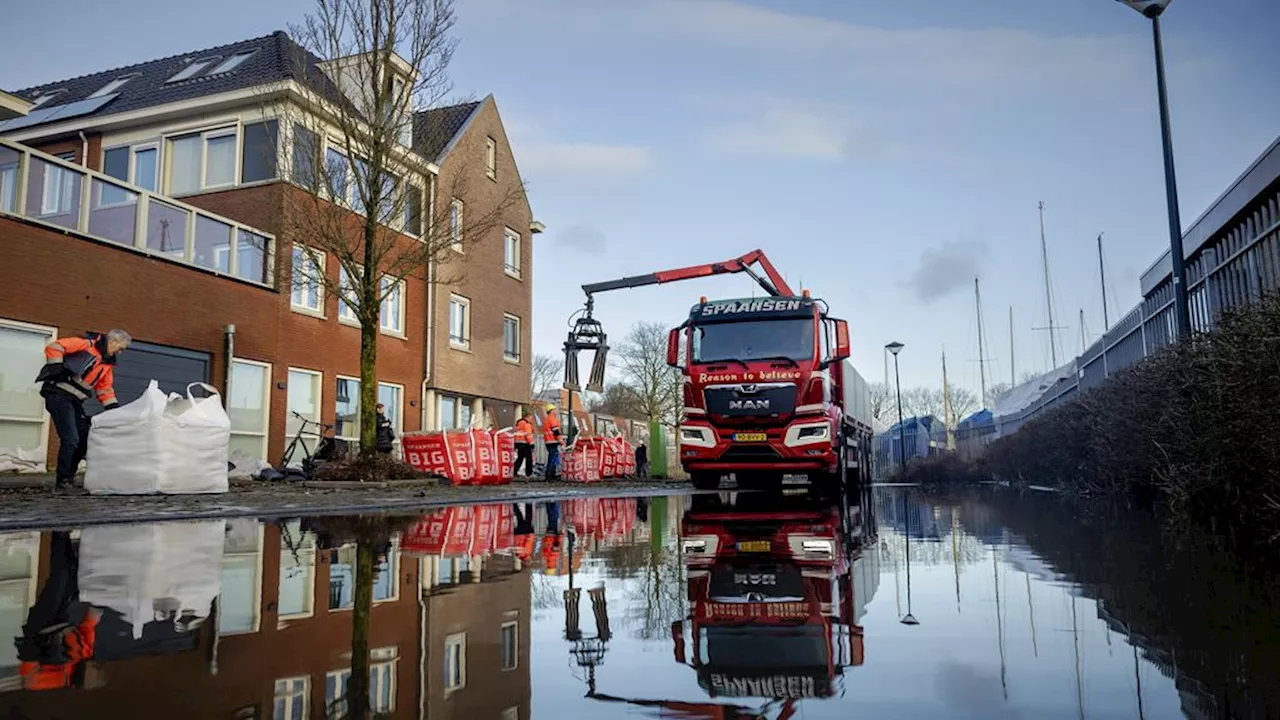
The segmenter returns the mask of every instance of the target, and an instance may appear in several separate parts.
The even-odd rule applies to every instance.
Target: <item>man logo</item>
[[[770,401],[767,399],[744,399],[740,400],[730,400],[727,407],[731,410],[768,410],[770,407]]]
[[[741,393],[746,394],[754,394],[758,392],[758,386],[755,384],[745,384],[741,385],[739,389]]]

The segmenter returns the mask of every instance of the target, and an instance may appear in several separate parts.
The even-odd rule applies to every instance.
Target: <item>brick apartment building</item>
[[[350,666],[355,545],[326,548],[296,520],[272,524],[245,519],[227,521],[220,566],[206,568],[218,581],[217,609],[197,608],[205,621],[188,630],[176,630],[172,621],[147,618],[137,638],[112,608],[105,608],[92,658],[75,688],[39,692],[23,691],[13,641],[0,645],[0,716],[80,719],[92,717],[250,719],[346,717],[325,712],[343,697]],[[532,677],[529,658],[531,600],[529,571],[511,556],[418,556],[402,553],[396,542],[375,575],[369,630],[371,710],[387,718],[478,717],[529,720]],[[49,575],[51,534],[33,532],[0,534],[0,548],[7,560],[0,569],[8,601],[0,609],[0,625],[15,638]],[[82,562],[93,538],[88,529],[79,537]]]
[[[309,269],[338,282],[339,264],[331,254],[315,269],[288,230],[305,163],[298,148],[315,146],[330,159],[339,142],[316,137],[292,120],[311,97],[343,92],[341,73],[279,32],[271,35],[0,95],[0,247],[7,262],[0,268],[0,467],[38,468],[56,446],[33,380],[42,360],[40,347],[51,338],[124,327],[136,340],[117,367],[117,392],[126,403],[155,378],[164,390],[183,392],[190,382],[207,382],[222,391],[233,423],[233,450],[275,462],[299,426],[292,413],[333,425],[339,438],[358,436],[360,331],[338,299],[305,278]],[[396,221],[397,242],[416,243],[446,207],[456,252],[407,277],[382,307],[377,369],[379,398],[399,432],[478,424],[509,425],[528,396],[531,354],[532,235],[543,228],[534,221],[495,102],[491,96],[474,103],[412,112],[398,168],[406,194],[404,219]],[[463,213],[501,214],[494,228],[464,238]],[[338,201],[358,212],[350,198]]]

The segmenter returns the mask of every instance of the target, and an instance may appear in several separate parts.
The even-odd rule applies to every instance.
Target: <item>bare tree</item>
[[[678,370],[666,364],[667,330],[661,323],[638,322],[632,328],[616,352],[621,361],[623,381],[634,393],[634,412],[649,421],[658,420],[669,425],[674,423],[681,406],[681,376]]]
[[[940,419],[945,419],[946,410],[944,394],[942,388],[914,387],[903,391],[902,396],[904,415],[908,417],[932,415]],[[951,410],[954,424],[979,408],[977,394],[963,387],[950,387]],[[891,416],[896,420],[896,412]]]
[[[634,417],[643,413],[638,410],[640,393],[634,388],[624,383],[613,383],[605,387],[605,392],[586,405],[591,412],[615,416]]]
[[[425,127],[414,108],[436,106],[451,89],[447,71],[455,46],[453,0],[316,0],[314,12],[290,31],[297,45],[292,62],[302,92],[271,108],[289,140],[289,179],[296,188],[285,186],[281,235],[307,255],[299,273],[291,273],[293,287],[337,296],[341,314],[361,327],[360,366],[360,446],[363,457],[376,453],[376,416],[367,410],[377,403],[377,354],[381,326],[405,332],[405,277],[419,278],[428,283],[443,282],[435,270],[462,243],[480,241],[501,224],[505,211],[524,196],[521,186],[463,219],[431,199],[439,194],[431,158],[418,151],[428,146],[426,134],[448,130]],[[324,272],[326,256],[337,260],[338,273]],[[450,175],[462,184],[470,173],[454,172]]]
[[[535,354],[531,370],[531,399],[537,400],[551,393],[561,386],[564,367],[564,362],[562,358],[549,355]]]
[[[890,386],[881,382],[873,382],[868,384],[868,389],[870,397],[872,415],[878,422],[889,424],[896,422],[896,403],[895,396]]]

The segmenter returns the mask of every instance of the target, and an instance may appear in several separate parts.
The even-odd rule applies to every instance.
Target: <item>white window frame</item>
[[[338,318],[340,323],[351,326],[360,327],[360,322],[356,311],[357,305],[348,305],[339,294],[338,301]],[[351,279],[347,273],[343,265],[339,262],[339,287],[345,287],[348,292],[352,292],[356,289],[351,286]],[[359,272],[363,273],[364,270],[362,266],[358,266]]]
[[[53,216],[71,213],[70,202],[75,193],[77,187],[81,185],[82,175],[76,171],[59,164],[44,161],[46,171],[42,182],[41,209],[41,216]],[[68,163],[74,163],[75,152],[65,152],[54,156]],[[81,203],[86,200],[81,197]]]
[[[379,648],[370,651],[371,660],[369,667],[370,674],[369,683],[369,705],[372,712],[380,714],[389,714],[394,713],[396,704],[398,658],[395,657],[396,648]],[[389,706],[380,708],[374,700],[380,696],[379,687],[374,680],[385,680],[388,687]],[[379,659],[390,655],[390,660]]]
[[[319,278],[324,278],[327,253],[319,250],[310,251],[305,245],[295,243],[291,251],[290,260],[290,304],[292,311],[321,318],[325,318],[325,292],[324,281],[317,279],[314,283],[308,283],[308,287],[299,287],[295,278],[294,253],[301,252],[303,263],[312,262],[315,266],[316,273]],[[305,301],[307,293],[311,284],[315,284],[317,303],[315,308],[299,302],[299,298]]]
[[[522,235],[509,227],[504,229],[503,254],[504,272],[509,276],[516,279],[522,279]],[[512,258],[508,258],[508,249],[513,243],[514,249]]]
[[[519,665],[519,620],[503,622],[500,628],[499,643],[501,668],[502,672],[516,670]],[[502,656],[503,648],[503,644],[502,635],[508,628],[512,628],[512,662],[510,666],[506,665],[506,658]]]
[[[292,377],[294,373],[309,375],[315,395],[314,403],[316,408],[316,415],[313,419],[318,422],[323,422],[323,392],[324,376],[323,372],[299,367],[289,366],[287,370],[286,381],[286,432],[285,443],[286,447],[293,439],[296,432],[289,432],[289,425],[293,410],[288,404],[288,391],[293,386]],[[305,446],[311,440],[311,444],[303,449],[313,453],[318,446],[320,436],[319,432],[302,432],[302,442]]]
[[[38,465],[35,469],[43,471],[46,466],[46,459],[50,429],[50,416],[42,407],[38,419],[8,415],[0,415],[0,420],[8,422],[39,424],[41,428],[40,435],[40,445],[35,449]],[[19,331],[47,334],[48,338],[45,344],[54,341],[58,336],[58,331],[56,327],[33,324],[19,321],[0,318],[0,327],[8,328]]]
[[[522,357],[522,323],[520,317],[511,313],[503,313],[502,349],[503,361],[512,364],[520,364]],[[512,356],[507,353],[506,340],[507,320],[512,320],[515,322],[516,344],[516,355]]]
[[[159,142],[148,142],[130,146],[130,154],[129,169],[130,177],[128,182],[141,186],[137,179],[138,154],[147,151],[154,151],[155,163],[154,170],[155,188],[146,188],[150,192],[159,192],[159,188],[162,181],[161,147]]]
[[[263,362],[234,356],[231,360],[233,367],[237,363],[258,367],[265,370],[265,380],[263,384],[263,418],[262,433],[254,432],[231,430],[232,436],[261,436],[262,452],[262,459],[267,459],[270,430],[270,412],[271,390],[273,386],[272,377],[272,363]],[[229,409],[230,403],[230,398],[233,388],[228,388],[228,397],[226,401]],[[234,371],[229,376],[234,379]]]
[[[359,418],[366,410],[359,406],[361,389],[360,386],[361,382],[359,378],[341,374],[334,375],[335,389],[335,421],[334,426],[336,438],[346,440],[349,442],[359,442],[359,436],[358,431],[355,436],[342,435],[338,435],[336,430],[338,425],[337,408],[338,398],[336,385],[338,381],[343,380],[355,383],[357,392],[356,398],[357,408],[357,418],[356,427],[359,428]]]
[[[163,175],[157,179],[163,193],[175,198],[197,194],[211,190],[235,187],[240,176],[241,144],[240,123],[231,124],[221,123],[212,127],[179,131],[164,134],[160,140],[164,149],[162,161],[163,165]],[[190,137],[194,135],[200,136],[200,151],[199,186],[194,190],[181,193],[174,192],[172,188],[172,168],[173,154],[171,150],[173,140]],[[208,147],[210,139],[232,136],[234,146],[230,182],[213,184],[207,182],[208,168]]]
[[[58,97],[66,92],[66,88],[59,88],[47,92],[37,97],[32,106],[33,110],[47,103],[54,98]]]
[[[486,137],[486,173],[489,178],[496,181],[497,147],[496,140],[492,137]]]
[[[471,336],[471,302],[469,298],[451,293],[449,301],[449,318],[448,322],[449,344],[452,349],[470,352]],[[456,340],[453,331],[453,307],[455,302],[463,308],[462,319],[461,338]]]
[[[211,56],[209,57],[199,58],[185,65],[166,80],[166,84],[177,82],[190,79],[201,73],[207,68],[222,59],[217,56]]]
[[[450,214],[448,219],[451,244],[451,249],[455,252],[460,253],[464,253],[464,219],[465,205],[461,199],[453,198],[450,205]]]
[[[253,552],[227,550],[224,540],[223,563],[224,569],[228,560],[252,555],[255,561],[254,568],[254,582],[253,599],[251,603],[252,625],[249,629],[241,630],[228,630],[218,629],[218,633],[223,637],[252,634],[260,632],[262,599],[264,547],[264,528],[263,524],[252,519],[237,518],[228,520],[228,538],[234,537],[230,531],[238,522],[251,523],[254,529],[255,545]]]
[[[273,689],[272,712],[273,720],[278,720],[275,716],[275,700],[285,699],[285,719],[292,717],[292,711],[295,700],[300,699],[302,710],[301,717],[310,718],[309,700],[310,696],[310,676],[305,675],[293,677],[276,679]],[[302,682],[301,696],[292,687],[292,683]],[[281,683],[288,683],[289,694],[281,695]]]
[[[89,98],[96,98],[105,96],[114,93],[132,80],[140,75],[140,73],[129,73],[115,78],[89,96]]]
[[[105,162],[107,153],[116,150],[126,150],[128,154],[126,173],[127,177],[122,179],[116,178],[121,181],[142,187],[149,192],[154,193],[158,192],[158,188],[147,188],[138,181],[137,171],[139,154],[145,152],[154,152],[154,176],[157,186],[160,180],[160,157],[159,142],[152,142],[114,145],[102,149],[99,167],[103,169],[105,175]],[[97,189],[96,209],[136,204],[137,196],[131,191],[120,188],[116,190],[126,198],[118,202],[103,202],[103,191],[107,189],[107,184],[103,182],[95,182]]]
[[[297,553],[300,564],[310,560],[310,571],[305,595],[306,609],[300,613],[278,614],[278,629],[286,625],[288,620],[303,619],[313,617],[315,613],[315,588],[318,565],[318,550],[314,534],[302,531],[300,520],[291,520],[288,524],[297,524],[297,538],[301,541]],[[282,574],[285,569],[285,559],[286,553],[292,559],[293,552],[284,541],[283,523],[280,538],[280,547],[281,563],[278,569],[278,574]],[[278,609],[279,605],[280,586],[283,582],[278,582],[276,600]]]
[[[465,689],[466,685],[467,665],[467,632],[449,634],[445,639],[445,657],[449,657],[450,648],[456,648],[456,656],[458,660],[458,669],[456,682],[450,675],[452,668],[446,664],[446,672],[444,680],[444,687],[446,695],[459,690]]]
[[[405,398],[405,386],[401,384],[383,381],[378,381],[378,402],[381,402],[381,391],[383,387],[391,388],[397,391],[398,401],[394,418],[392,424],[392,428],[396,436],[396,442],[398,443],[403,430]]]
[[[388,294],[380,304],[379,313],[380,333],[406,339],[406,328],[405,315],[407,304],[407,287],[404,279],[394,280],[389,276],[383,275],[379,283],[379,291],[381,295],[389,290],[383,286],[387,283],[393,283],[397,290],[394,296],[396,307],[395,317],[399,319],[398,327],[388,326],[387,315],[388,302],[394,298]]]
[[[239,51],[224,59],[206,74],[211,76],[232,71],[257,52],[257,48],[247,50]]]

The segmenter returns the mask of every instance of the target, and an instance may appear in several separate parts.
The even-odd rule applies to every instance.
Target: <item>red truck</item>
[[[827,304],[804,291],[796,295],[760,249],[726,262],[688,267],[582,286],[588,297],[586,310],[566,344],[566,355],[576,374],[576,349],[597,349],[597,362],[593,376],[598,387],[603,371],[599,348],[606,347],[599,323],[591,317],[595,293],[730,273],[748,273],[764,290],[767,297],[709,301],[704,296],[691,310],[687,320],[668,334],[667,362],[683,375],[683,404],[677,431],[680,461],[696,488],[713,489],[728,475],[744,487],[779,487],[790,477],[805,476],[810,485],[825,491],[869,480],[872,432],[867,384],[850,362],[848,321],[830,316]]]

